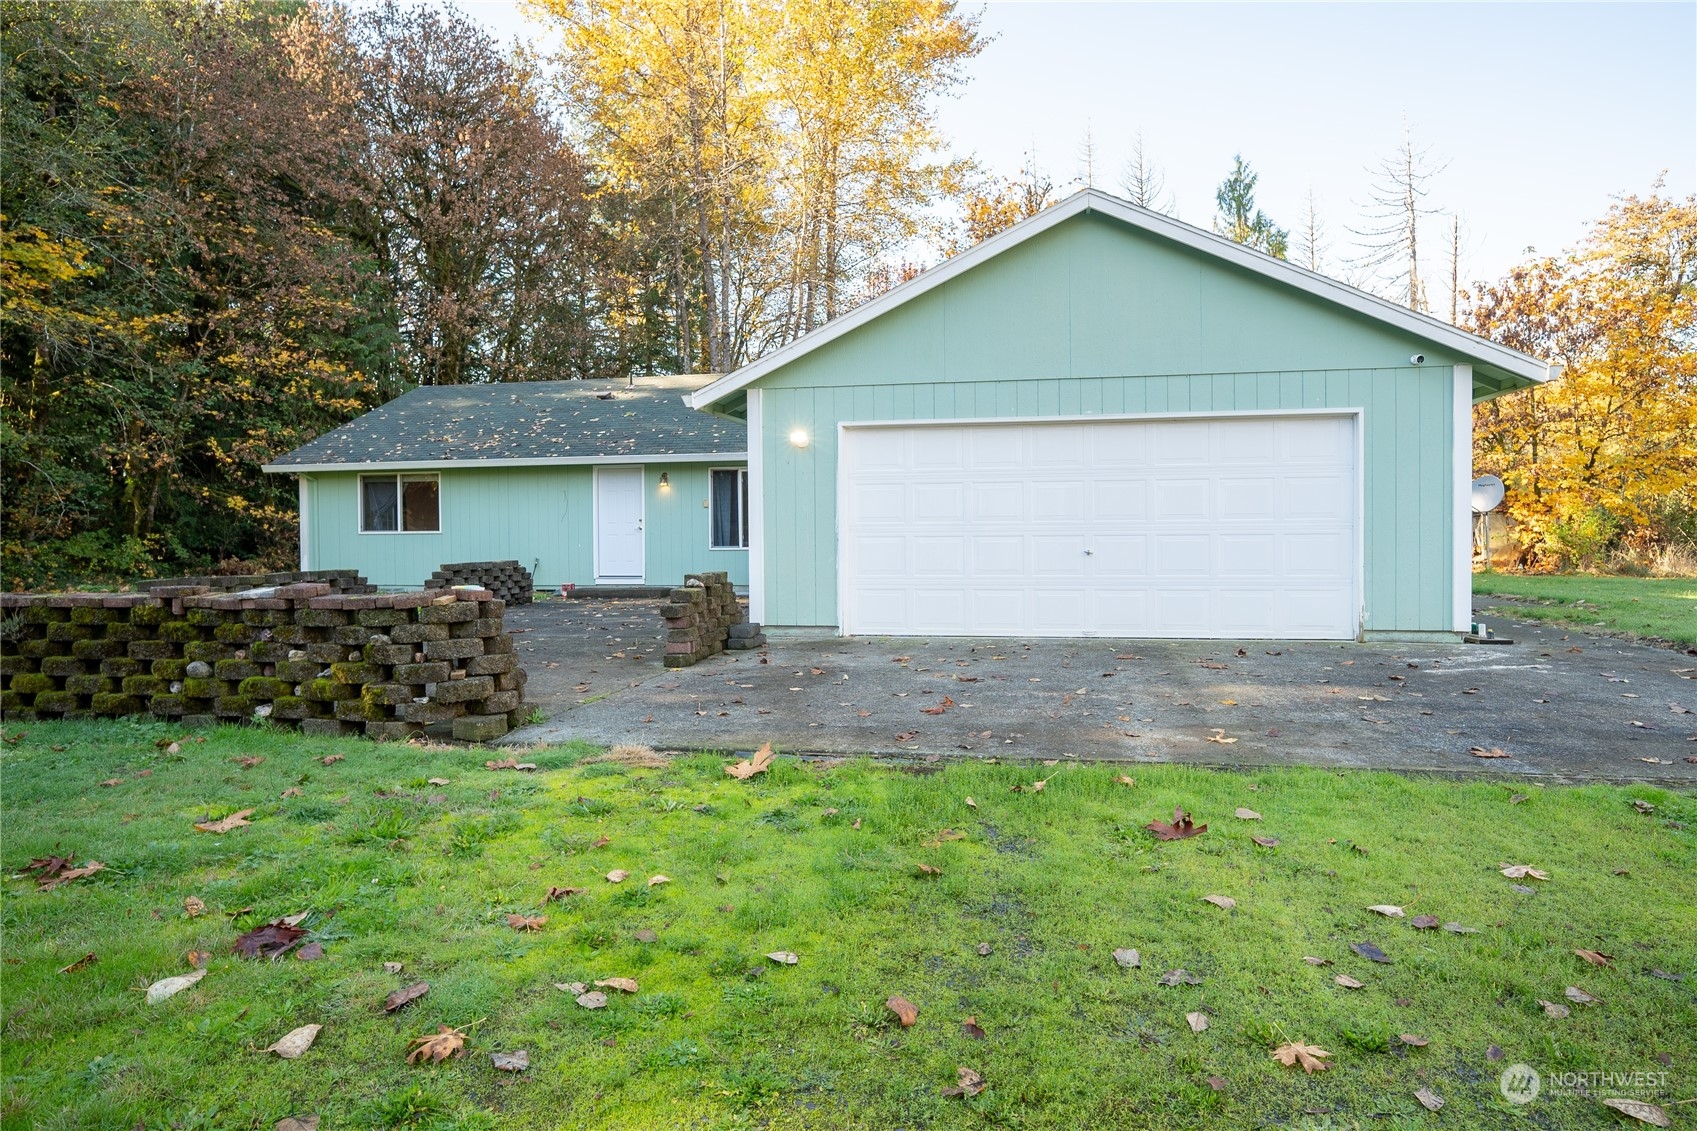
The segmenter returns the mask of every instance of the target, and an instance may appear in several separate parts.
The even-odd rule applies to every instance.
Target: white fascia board
[[[717,452],[656,455],[508,458],[464,460],[381,461],[288,465],[270,464],[262,465],[262,471],[281,474],[294,474],[324,472],[362,472],[476,470],[492,468],[570,466],[607,466],[690,463],[747,462],[747,452]]]
[[[1434,317],[1416,312],[1335,280],[1249,248],[1217,234],[1124,201],[1096,189],[1085,189],[1000,233],[767,356],[686,395],[685,401],[697,411],[1012,247],[1084,212],[1093,211],[1266,277],[1447,348],[1471,360],[1502,369],[1522,379],[1541,385],[1559,371],[1538,359],[1461,330]]]

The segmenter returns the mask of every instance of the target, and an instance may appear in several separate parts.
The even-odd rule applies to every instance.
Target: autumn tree
[[[1473,289],[1468,329],[1563,366],[1560,376],[1546,385],[1502,397],[1475,408],[1475,470],[1500,474],[1509,488],[1506,505],[1527,564],[1593,564],[1618,545],[1641,549],[1683,541],[1688,552],[1697,547],[1697,198],[1664,198],[1659,183],[1649,197],[1622,196],[1574,252],[1524,263],[1499,283]]]
[[[1042,211],[1057,200],[1053,179],[1038,165],[1035,149],[1027,152],[1018,176],[1011,178],[979,177],[962,195],[962,226],[946,249],[949,255],[956,254]]]
[[[1233,240],[1280,259],[1286,258],[1288,247],[1288,232],[1278,226],[1256,206],[1255,191],[1260,176],[1237,154],[1232,171],[1216,191],[1217,212],[1215,231]]]

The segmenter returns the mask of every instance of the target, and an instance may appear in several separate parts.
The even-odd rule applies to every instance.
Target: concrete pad
[[[1491,621],[1514,645],[1058,640],[774,638],[763,652],[720,655],[687,670],[663,670],[657,603],[578,601],[508,611],[520,655],[532,678],[526,694],[549,716],[547,723],[514,731],[503,742],[637,742],[668,750],[746,750],[768,740],[783,752],[914,757],[1068,758],[1245,766],[1290,764],[1526,777],[1553,781],[1642,780],[1696,786],[1697,716],[1697,658],[1670,650],[1530,624]],[[1468,753],[1473,746],[1510,755],[1483,760]]]

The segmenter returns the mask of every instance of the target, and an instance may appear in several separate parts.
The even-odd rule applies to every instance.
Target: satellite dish
[[[1505,487],[1503,481],[1495,475],[1484,475],[1474,480],[1471,486],[1471,506],[1474,513],[1479,514],[1489,513],[1500,505],[1505,495]]]

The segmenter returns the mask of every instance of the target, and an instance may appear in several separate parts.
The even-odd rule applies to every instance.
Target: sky
[[[1438,3],[1182,4],[996,2],[962,9],[981,12],[981,30],[993,39],[967,67],[968,82],[940,104],[938,126],[956,154],[975,156],[990,172],[1011,177],[1030,153],[1058,185],[1082,183],[1081,147],[1087,130],[1095,142],[1095,186],[1114,192],[1136,133],[1163,174],[1179,218],[1207,227],[1214,215],[1214,190],[1240,152],[1259,174],[1258,203],[1278,224],[1295,230],[1311,189],[1330,241],[1334,274],[1354,251],[1348,227],[1363,228],[1371,166],[1395,151],[1404,127],[1443,169],[1430,183],[1429,204],[1463,219],[1463,276],[1496,280],[1532,249],[1553,254],[1576,244],[1617,193],[1646,193],[1665,169],[1665,192],[1682,197],[1697,191],[1697,4],[1442,4]],[[460,4],[504,40],[538,35],[513,2],[487,0]],[[1439,224],[1421,235],[1438,263]]]

